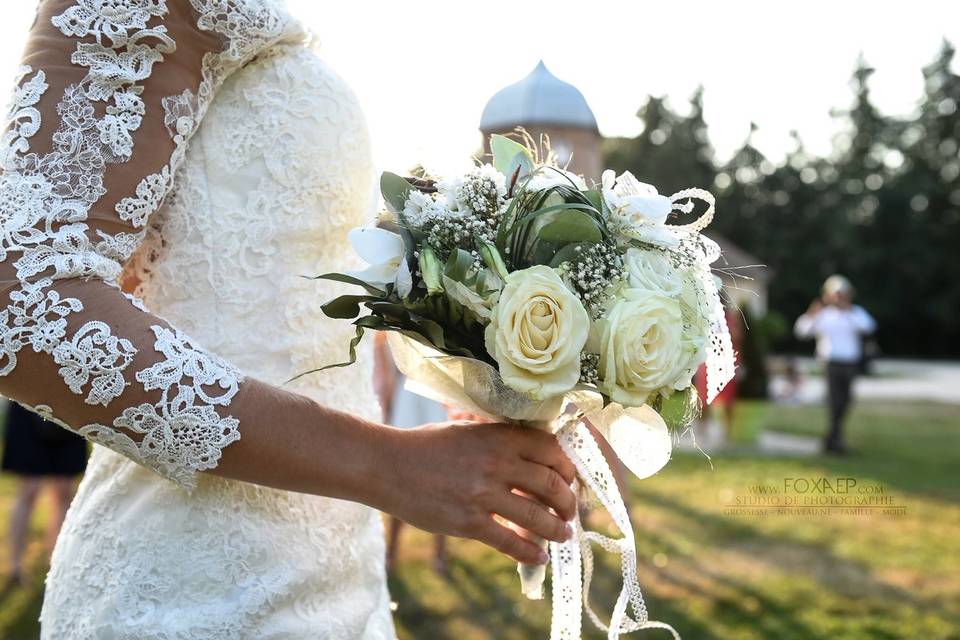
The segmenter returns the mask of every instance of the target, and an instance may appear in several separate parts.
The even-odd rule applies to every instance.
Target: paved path
[[[858,398],[867,399],[935,401],[960,405],[960,362],[934,362],[881,359],[874,362],[872,375],[860,377],[855,384],[855,392]],[[795,398],[798,403],[809,404],[822,402],[826,392],[823,376],[811,374],[821,368],[812,358],[795,358],[800,370],[804,373],[802,382]],[[774,397],[779,395],[784,386],[783,375],[773,375],[771,381],[771,389]]]

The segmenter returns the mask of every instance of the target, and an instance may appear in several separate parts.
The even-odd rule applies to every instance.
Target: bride
[[[371,201],[372,166],[364,121],[350,90],[306,45],[305,33],[276,0],[42,0],[28,40],[0,156],[0,338],[0,393],[97,443],[55,550],[41,618],[43,638],[90,638],[393,638],[377,508],[433,532],[476,538],[523,562],[545,561],[530,532],[558,541],[570,535],[563,519],[573,516],[572,469],[552,437],[503,425],[443,424],[404,432],[376,423],[369,367],[357,366],[309,376],[284,386],[297,373],[341,359],[350,329],[324,320],[318,305],[338,292],[334,286],[301,278],[346,266],[345,231],[362,222]],[[505,528],[493,513],[516,524]]]

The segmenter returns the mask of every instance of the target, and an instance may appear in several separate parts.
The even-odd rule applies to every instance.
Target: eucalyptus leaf
[[[504,136],[495,134],[491,136],[490,141],[491,151],[494,159],[493,164],[496,169],[506,176],[509,183],[518,167],[520,168],[519,178],[523,178],[534,170],[534,160],[529,150],[524,146]]]
[[[556,243],[568,243],[580,241],[595,243],[602,241],[603,235],[601,228],[591,216],[575,208],[568,208],[564,206],[565,210],[548,212],[544,215],[539,216],[533,224],[533,231],[540,240]]]
[[[597,211],[602,213],[604,210],[605,202],[601,192],[595,189],[582,192],[585,197],[589,200],[592,205]]]
[[[548,207],[527,216],[517,225],[518,229],[514,236],[511,251],[515,267],[522,268],[534,264],[550,263],[557,251],[567,244],[585,241],[590,242],[600,242],[603,238],[603,231],[594,218],[580,209],[577,204],[565,204]]]
[[[382,172],[380,182],[381,193],[389,209],[395,213],[402,212],[410,193],[415,190],[414,186],[401,176],[388,172]]]
[[[557,252],[568,244],[584,242],[601,242],[609,235],[604,218],[588,197],[588,193],[566,185],[554,185],[548,188],[530,192],[522,192],[513,200],[514,209],[509,217],[505,216],[498,231],[498,247],[503,253],[510,269],[522,269],[534,264],[552,264]]]

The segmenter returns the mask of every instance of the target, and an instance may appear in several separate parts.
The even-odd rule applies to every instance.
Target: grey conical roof
[[[500,90],[487,103],[481,117],[480,130],[487,132],[508,130],[518,125],[545,125],[566,126],[597,130],[596,120],[582,93],[574,86],[557,78],[546,67],[541,60],[534,70],[523,79]]]

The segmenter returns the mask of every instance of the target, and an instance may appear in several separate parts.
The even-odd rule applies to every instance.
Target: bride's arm
[[[553,444],[504,428],[488,428],[489,437],[477,437],[472,428],[399,433],[317,405],[305,398],[244,377],[234,366],[209,353],[121,292],[116,283],[123,264],[140,243],[148,219],[170,188],[174,168],[223,77],[282,32],[284,23],[254,2],[238,4],[229,20],[203,0],[76,2],[45,0],[40,6],[23,56],[24,71],[14,95],[0,160],[0,392],[190,489],[198,472],[206,471],[272,486],[364,501],[429,528],[479,538],[528,561],[535,548],[491,521],[489,513],[498,513],[546,537],[557,538],[563,524],[547,511],[512,494],[510,486],[534,492],[564,515],[572,515],[572,496],[557,478],[572,479],[570,468]],[[485,510],[486,519],[480,528],[477,514]]]
[[[533,563],[547,561],[538,547],[525,539],[525,531],[516,532],[498,524],[490,515],[498,515],[547,539],[566,540],[571,532],[565,522],[575,514],[576,500],[569,487],[576,472],[554,437],[541,431],[508,425],[462,422],[431,425],[417,429],[394,429],[315,403],[312,399],[248,380],[249,393],[239,394],[232,407],[242,417],[243,438],[224,450],[223,460],[211,473],[286,489],[358,501],[380,509],[428,531],[477,539],[520,561]],[[535,496],[561,516],[555,516],[537,502],[516,494],[514,488]]]

